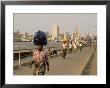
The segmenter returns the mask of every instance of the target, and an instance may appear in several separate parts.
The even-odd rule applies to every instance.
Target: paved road
[[[94,56],[91,69],[90,75],[97,75],[97,49],[94,54]]]
[[[91,56],[90,59],[86,65],[84,71],[83,69],[82,75],[97,75],[97,50],[96,48],[94,52]]]
[[[88,48],[84,48],[82,52],[79,51],[76,53],[73,52],[72,54],[67,54],[66,58],[64,59],[60,56],[52,58],[49,59],[50,67],[50,71],[46,71],[46,75],[80,75],[86,64],[89,60],[89,59],[93,52],[93,48],[87,47]],[[22,67],[24,68],[14,71],[14,75],[32,75],[33,68],[31,69],[27,67]]]

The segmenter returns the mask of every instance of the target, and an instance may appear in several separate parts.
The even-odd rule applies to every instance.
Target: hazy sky
[[[51,32],[53,24],[54,25],[58,25],[60,29],[60,33],[63,33],[68,32],[73,33],[75,30],[76,26],[78,26],[80,31],[80,33],[86,33],[90,32],[95,33],[97,32],[97,27],[96,29],[97,23],[97,14],[93,13],[95,14],[75,14],[71,13],[73,14],[14,14],[14,32],[18,31],[19,28],[19,31],[23,33],[26,32],[33,34],[35,32],[39,29],[40,30],[47,32]]]

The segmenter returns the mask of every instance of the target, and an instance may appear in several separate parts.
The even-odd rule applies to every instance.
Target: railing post
[[[30,54],[29,52],[30,60],[31,62],[31,48],[30,50]]]
[[[21,66],[20,55],[20,50],[19,53],[19,69]]]

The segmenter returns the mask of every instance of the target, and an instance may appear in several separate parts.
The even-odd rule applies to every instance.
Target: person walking
[[[34,72],[33,70],[33,75],[44,75],[47,67],[48,72],[49,70],[49,65],[47,53],[42,50],[43,46],[44,45],[38,45],[36,50],[33,55],[33,59],[30,65],[30,69],[34,62],[35,63]]]
[[[77,48],[77,46],[75,42],[73,40],[72,45],[73,43],[73,49],[76,54]]]
[[[67,49],[68,45],[67,45],[66,41],[63,41],[62,46],[62,57],[65,59],[67,51]]]
[[[44,32],[40,31],[39,31],[35,34],[34,39],[34,45],[38,46],[36,47],[38,48],[34,51],[33,56],[33,60],[31,62],[29,68],[30,66],[30,69],[35,62],[33,73],[33,75],[44,75],[46,70],[46,67],[49,72],[49,67],[48,56],[47,52],[43,51],[43,45],[46,45],[47,43],[46,37]]]
[[[83,44],[79,43],[79,47],[80,53],[82,50],[82,45]]]
[[[71,41],[69,44],[69,52],[71,55],[72,51],[72,46],[73,48],[72,43]]]

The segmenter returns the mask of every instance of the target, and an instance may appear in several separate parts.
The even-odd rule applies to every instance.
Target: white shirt
[[[67,48],[67,44],[62,43],[64,44],[62,44],[63,49],[66,49]]]
[[[72,48],[72,44],[69,44],[69,48]]]

